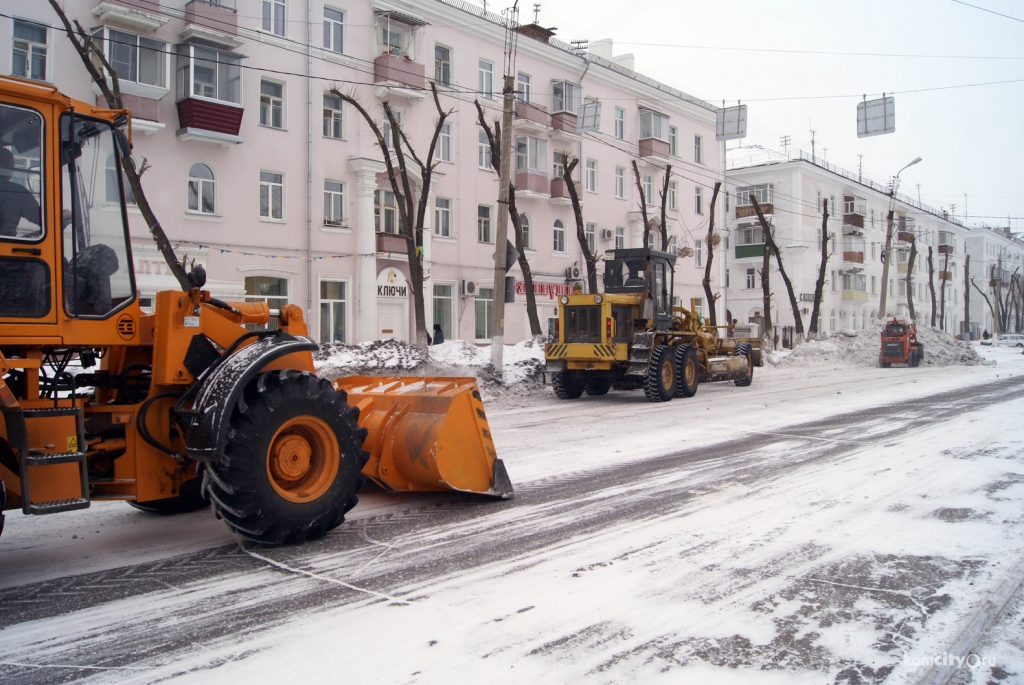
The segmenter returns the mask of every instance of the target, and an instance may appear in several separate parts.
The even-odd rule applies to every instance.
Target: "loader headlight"
[[[564,305],[568,305],[569,300],[568,296],[562,295],[559,300],[560,304]]]
[[[603,300],[603,299],[602,295],[598,294],[594,296],[594,300],[595,304],[601,304]]]

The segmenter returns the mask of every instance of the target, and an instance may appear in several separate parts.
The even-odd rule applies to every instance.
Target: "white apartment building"
[[[503,285],[492,283],[499,184],[473,103],[479,98],[490,120],[500,117],[504,32],[500,17],[462,0],[65,0],[64,9],[103,44],[133,115],[132,131],[136,163],[148,165],[142,182],[161,224],[178,251],[205,265],[214,296],[301,305],[318,340],[352,343],[383,338],[411,339],[413,322],[405,241],[399,237],[394,199],[377,142],[358,112],[325,92],[332,85],[355,97],[381,125],[385,99],[396,110],[417,154],[425,155],[437,118],[428,83],[437,84],[442,107],[452,111],[440,136],[423,247],[427,328],[439,322],[447,338],[489,341],[491,308]],[[723,147],[715,142],[715,107],[635,72],[631,55],[614,56],[611,41],[598,41],[581,54],[539,25],[521,27],[516,64],[515,178],[542,323],[556,315],[556,295],[586,281],[571,208],[560,173],[567,155],[576,156],[587,239],[597,252],[642,244],[641,191],[656,216],[666,167],[672,166],[667,219],[673,249],[693,248],[695,255],[678,261],[675,291],[680,300],[703,298],[701,237],[706,233],[712,187],[724,170]],[[38,0],[9,0],[0,21],[0,72],[49,82],[74,98],[104,104],[48,3]],[[156,290],[178,287],[162,263],[139,212],[130,210],[132,242],[142,305],[149,305]],[[516,266],[517,300],[506,308],[506,342],[529,337],[522,275]],[[601,103],[597,131],[579,133],[577,121],[584,103]],[[642,192],[634,181],[631,162],[639,164]]]
[[[1014,281],[1014,275],[1019,279],[1024,278],[1024,241],[1013,236],[1008,227],[1003,229],[979,228],[971,230],[967,237],[967,249],[970,256],[970,268],[973,284],[970,296],[970,307],[972,326],[992,334],[1010,332],[1022,332],[1024,327],[1018,327],[1018,313],[1022,311],[1021,292],[1018,287],[1019,281]],[[1006,317],[1006,326],[996,322],[993,312],[996,308],[997,296],[1010,313]],[[989,303],[979,294],[978,288],[987,296]]]
[[[775,239],[798,300],[805,330],[809,329],[815,288],[820,265],[823,210],[827,202],[829,243],[827,267],[818,331],[865,330],[883,317],[879,310],[884,248],[890,199],[889,189],[799,150],[790,159],[730,168],[728,188],[732,199],[727,213],[728,244],[727,305],[731,315],[741,323],[762,324],[763,298],[760,273],[764,251],[764,237],[748,195],[754,193],[775,230]],[[894,203],[893,253],[888,273],[887,316],[909,317],[908,289],[918,324],[930,325],[932,310],[928,260],[931,251],[935,304],[935,326],[959,336],[964,319],[964,265],[969,235],[975,233],[937,210],[897,192]],[[772,323],[781,343],[790,344],[794,319],[788,293],[772,256],[770,274]],[[914,269],[907,280],[911,234],[917,247]],[[972,323],[978,323],[975,306],[972,300]]]

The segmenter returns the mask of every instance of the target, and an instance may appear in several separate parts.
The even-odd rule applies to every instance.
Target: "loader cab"
[[[642,316],[645,320],[653,322],[653,326],[659,330],[666,330],[671,327],[674,280],[674,265],[676,257],[671,254],[643,248],[611,250],[605,260],[604,287],[605,292],[611,294],[637,294],[643,297]]]

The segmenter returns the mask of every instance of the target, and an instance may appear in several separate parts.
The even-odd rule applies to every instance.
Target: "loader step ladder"
[[[16,453],[18,458],[22,508],[23,513],[39,515],[56,513],[89,507],[88,467],[84,445],[84,429],[82,408],[23,409],[11,406],[3,411],[9,444]],[[34,478],[41,479],[50,485],[54,474],[40,473],[40,469],[52,470],[66,464],[77,464],[77,493],[71,491],[74,487],[60,494],[73,495],[32,502],[30,492],[30,467]],[[63,419],[73,431],[73,435],[68,437],[68,445],[74,449],[58,452],[49,452],[42,448],[30,448],[30,437],[29,422],[38,421],[59,422]],[[63,479],[66,483],[68,476],[65,472]],[[48,486],[43,488],[52,491]]]

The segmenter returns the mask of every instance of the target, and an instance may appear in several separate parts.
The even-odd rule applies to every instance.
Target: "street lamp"
[[[893,228],[895,204],[895,195],[898,187],[900,174],[908,168],[922,161],[922,157],[917,157],[898,171],[894,179],[890,195],[890,201],[887,219],[887,228],[885,244],[882,254],[883,267],[879,309],[879,314],[885,322],[887,318],[886,305],[888,285],[888,276]]]

